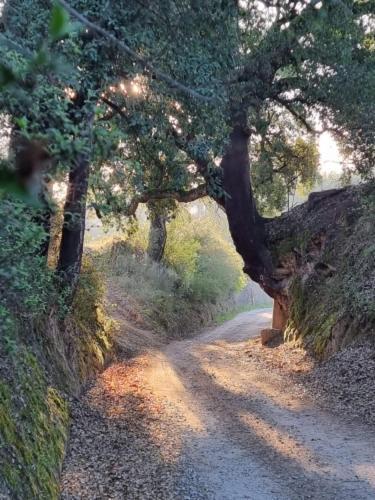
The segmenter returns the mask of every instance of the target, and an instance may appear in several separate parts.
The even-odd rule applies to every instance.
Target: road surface
[[[373,429],[320,410],[312,402],[296,394],[283,377],[252,363],[247,351],[248,341],[270,323],[271,314],[269,309],[243,313],[220,326],[208,329],[192,339],[173,342],[161,350],[144,354],[131,361],[121,360],[109,367],[93,384],[75,408],[70,445],[62,476],[62,499],[68,499],[215,499],[219,500],[326,499],[375,499],[375,433]]]

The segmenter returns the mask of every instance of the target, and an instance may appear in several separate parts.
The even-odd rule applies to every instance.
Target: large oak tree
[[[101,105],[95,113],[95,125],[100,124],[102,143],[117,145],[114,152],[105,147],[98,161],[90,164],[97,165],[93,186],[99,197],[98,210],[129,213],[138,202],[165,198],[193,199],[196,194],[207,192],[225,209],[234,243],[245,264],[245,271],[271,295],[282,302],[285,294],[284,278],[275,269],[267,237],[267,220],[259,214],[251,181],[251,160],[257,152],[273,152],[275,140],[284,145],[284,154],[291,144],[280,140],[280,127],[272,126],[272,117],[277,113],[294,131],[294,140],[300,133],[314,135],[317,129],[331,131],[349,154],[357,170],[365,177],[372,176],[375,103],[374,7],[371,1],[347,0],[297,1],[291,0],[198,2],[194,1],[118,2],[64,1],[60,4],[82,25],[72,36],[58,42],[54,50],[65,53],[77,76],[68,83],[75,94],[80,95],[82,82],[95,82],[96,102]],[[34,26],[24,26],[24,37],[34,39],[38,37]],[[11,24],[4,31],[17,43],[21,42]],[[44,2],[30,1],[28,7],[46,12]],[[160,170],[160,163],[163,167],[162,181],[154,182],[153,168]],[[106,161],[112,167],[111,174],[102,167]],[[81,209],[80,235],[84,226]],[[123,190],[121,196],[107,196],[116,192]],[[81,208],[87,197],[83,191]],[[77,157],[71,160],[75,169]],[[108,137],[116,137],[112,144]],[[84,177],[90,170],[85,167]]]

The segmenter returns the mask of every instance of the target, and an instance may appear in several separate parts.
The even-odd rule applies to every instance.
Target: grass
[[[117,294],[122,310],[128,306],[129,322],[136,318],[142,327],[154,332],[162,338],[180,338],[211,324],[221,315],[233,306],[233,292],[224,288],[217,289],[217,283],[204,279],[206,273],[212,274],[210,267],[197,269],[200,278],[199,283],[204,283],[204,293],[197,293],[198,280],[194,281],[195,287],[191,288],[177,270],[165,263],[156,263],[151,261],[142,249],[131,248],[123,242],[114,242],[114,244],[106,247],[100,247],[94,257],[97,267],[101,267],[102,272],[106,275],[110,297]]]

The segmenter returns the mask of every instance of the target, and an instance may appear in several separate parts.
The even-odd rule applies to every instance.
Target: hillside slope
[[[312,349],[318,356],[327,356],[347,345],[360,334],[375,334],[375,184],[372,183],[360,186],[311,194],[308,201],[268,224],[268,236],[278,274],[282,277],[285,294],[283,298],[289,315],[285,338]]]

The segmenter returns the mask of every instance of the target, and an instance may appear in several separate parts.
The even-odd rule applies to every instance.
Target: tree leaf
[[[18,126],[21,130],[25,130],[27,126],[28,121],[26,117],[24,116],[20,118],[16,118],[15,121]]]
[[[52,10],[52,12],[49,29],[50,35],[53,40],[57,40],[62,38],[69,33],[70,29],[69,15],[63,7],[57,4],[55,4]]]

